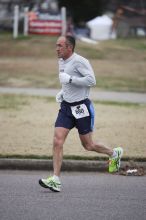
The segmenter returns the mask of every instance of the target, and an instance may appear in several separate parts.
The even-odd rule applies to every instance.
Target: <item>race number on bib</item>
[[[89,116],[89,112],[85,104],[81,104],[76,106],[71,106],[71,109],[72,113],[76,119],[84,118],[85,117]]]

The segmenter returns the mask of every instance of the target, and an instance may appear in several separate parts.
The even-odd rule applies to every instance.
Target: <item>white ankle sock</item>
[[[54,180],[58,182],[60,182],[60,180],[58,176],[54,175],[53,176]]]
[[[114,149],[113,152],[112,158],[113,156],[113,158],[117,156],[117,153]]]

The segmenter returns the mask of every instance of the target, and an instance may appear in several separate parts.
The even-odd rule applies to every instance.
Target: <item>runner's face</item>
[[[72,50],[71,45],[70,47],[67,43],[66,45],[66,39],[65,37],[61,37],[59,38],[58,39],[56,45],[56,50],[58,57],[59,58],[63,58],[65,60],[69,58],[72,54]]]

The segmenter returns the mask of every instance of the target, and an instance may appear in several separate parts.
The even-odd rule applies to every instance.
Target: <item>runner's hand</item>
[[[61,89],[61,91],[57,93],[56,98],[56,102],[61,103],[63,100],[63,91]]]
[[[63,84],[68,84],[70,81],[71,76],[64,72],[63,72],[59,74],[60,83]]]

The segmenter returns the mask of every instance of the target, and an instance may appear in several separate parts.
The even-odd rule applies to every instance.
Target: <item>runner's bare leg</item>
[[[81,142],[84,148],[89,151],[94,151],[98,153],[107,154],[105,155],[112,156],[113,154],[113,150],[111,149],[107,146],[100,142],[94,142],[92,139],[92,132],[88,132],[90,133],[83,135],[79,135]]]
[[[63,145],[70,130],[65,128],[59,127],[55,127],[54,133],[53,146],[53,161],[54,175],[59,176],[60,176],[60,172],[62,163],[63,155]]]

